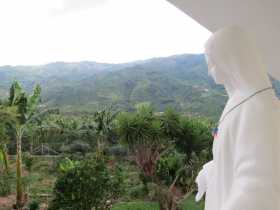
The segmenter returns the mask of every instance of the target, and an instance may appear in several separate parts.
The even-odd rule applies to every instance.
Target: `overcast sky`
[[[0,65],[28,65],[43,64],[56,61],[92,61],[118,63],[154,57],[166,56],[185,53],[198,53],[202,52],[204,43],[210,35],[208,31],[194,21],[169,3],[164,0],[0,0]]]

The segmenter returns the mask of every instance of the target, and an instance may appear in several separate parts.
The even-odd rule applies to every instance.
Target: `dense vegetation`
[[[9,96],[0,103],[0,184],[0,197],[0,203],[4,209],[35,209],[63,210],[68,209],[74,210],[139,209],[177,210],[189,208],[196,209],[201,209],[201,204],[193,204],[193,195],[196,190],[194,180],[201,166],[212,157],[210,151],[212,141],[211,130],[211,122],[205,118],[199,118],[181,114],[172,108],[166,108],[163,113],[157,111],[148,103],[138,103],[133,111],[126,111],[111,107],[105,107],[90,114],[74,116],[68,116],[59,113],[59,110],[40,105],[41,88],[37,85],[32,92],[28,94],[17,81],[10,86]]]

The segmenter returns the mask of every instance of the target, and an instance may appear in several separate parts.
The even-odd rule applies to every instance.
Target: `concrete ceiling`
[[[213,33],[217,30],[226,26],[237,25],[247,28],[250,32],[255,34],[260,49],[263,51],[268,68],[269,71],[275,78],[280,79],[280,0],[167,0],[173,4]]]

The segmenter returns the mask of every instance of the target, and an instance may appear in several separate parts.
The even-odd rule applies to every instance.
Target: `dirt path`
[[[12,194],[6,197],[0,197],[0,210],[11,210],[12,208],[12,206],[15,202],[15,194]]]

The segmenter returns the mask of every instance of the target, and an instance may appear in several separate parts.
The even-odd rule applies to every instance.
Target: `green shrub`
[[[186,158],[184,154],[181,154],[175,151],[171,151],[160,159],[157,163],[157,169],[156,174],[158,178],[163,181],[166,185],[170,185],[173,182],[177,175],[179,175],[180,171],[185,165],[185,160]]]
[[[95,157],[81,162],[73,168],[60,175],[56,182],[54,189],[54,198],[50,206],[49,210],[75,210],[79,209],[84,210],[91,210],[93,207],[95,210],[104,209],[107,205],[109,200],[113,201],[118,198],[122,191],[122,172],[118,169],[112,169],[107,166],[107,162],[103,159]]]
[[[70,159],[66,157],[67,158],[65,158],[59,162],[58,168],[60,172],[65,173],[74,168],[78,163],[79,162],[73,161]]]
[[[137,185],[133,187],[131,187],[129,188],[128,193],[129,197],[132,199],[139,199],[143,198],[147,195],[147,191],[144,186],[145,185]]]
[[[23,156],[23,162],[25,166],[28,171],[31,171],[33,166],[35,162],[35,160],[30,153],[24,153]]]
[[[34,200],[30,202],[28,206],[28,210],[39,210],[40,209],[40,205],[38,201]]]

